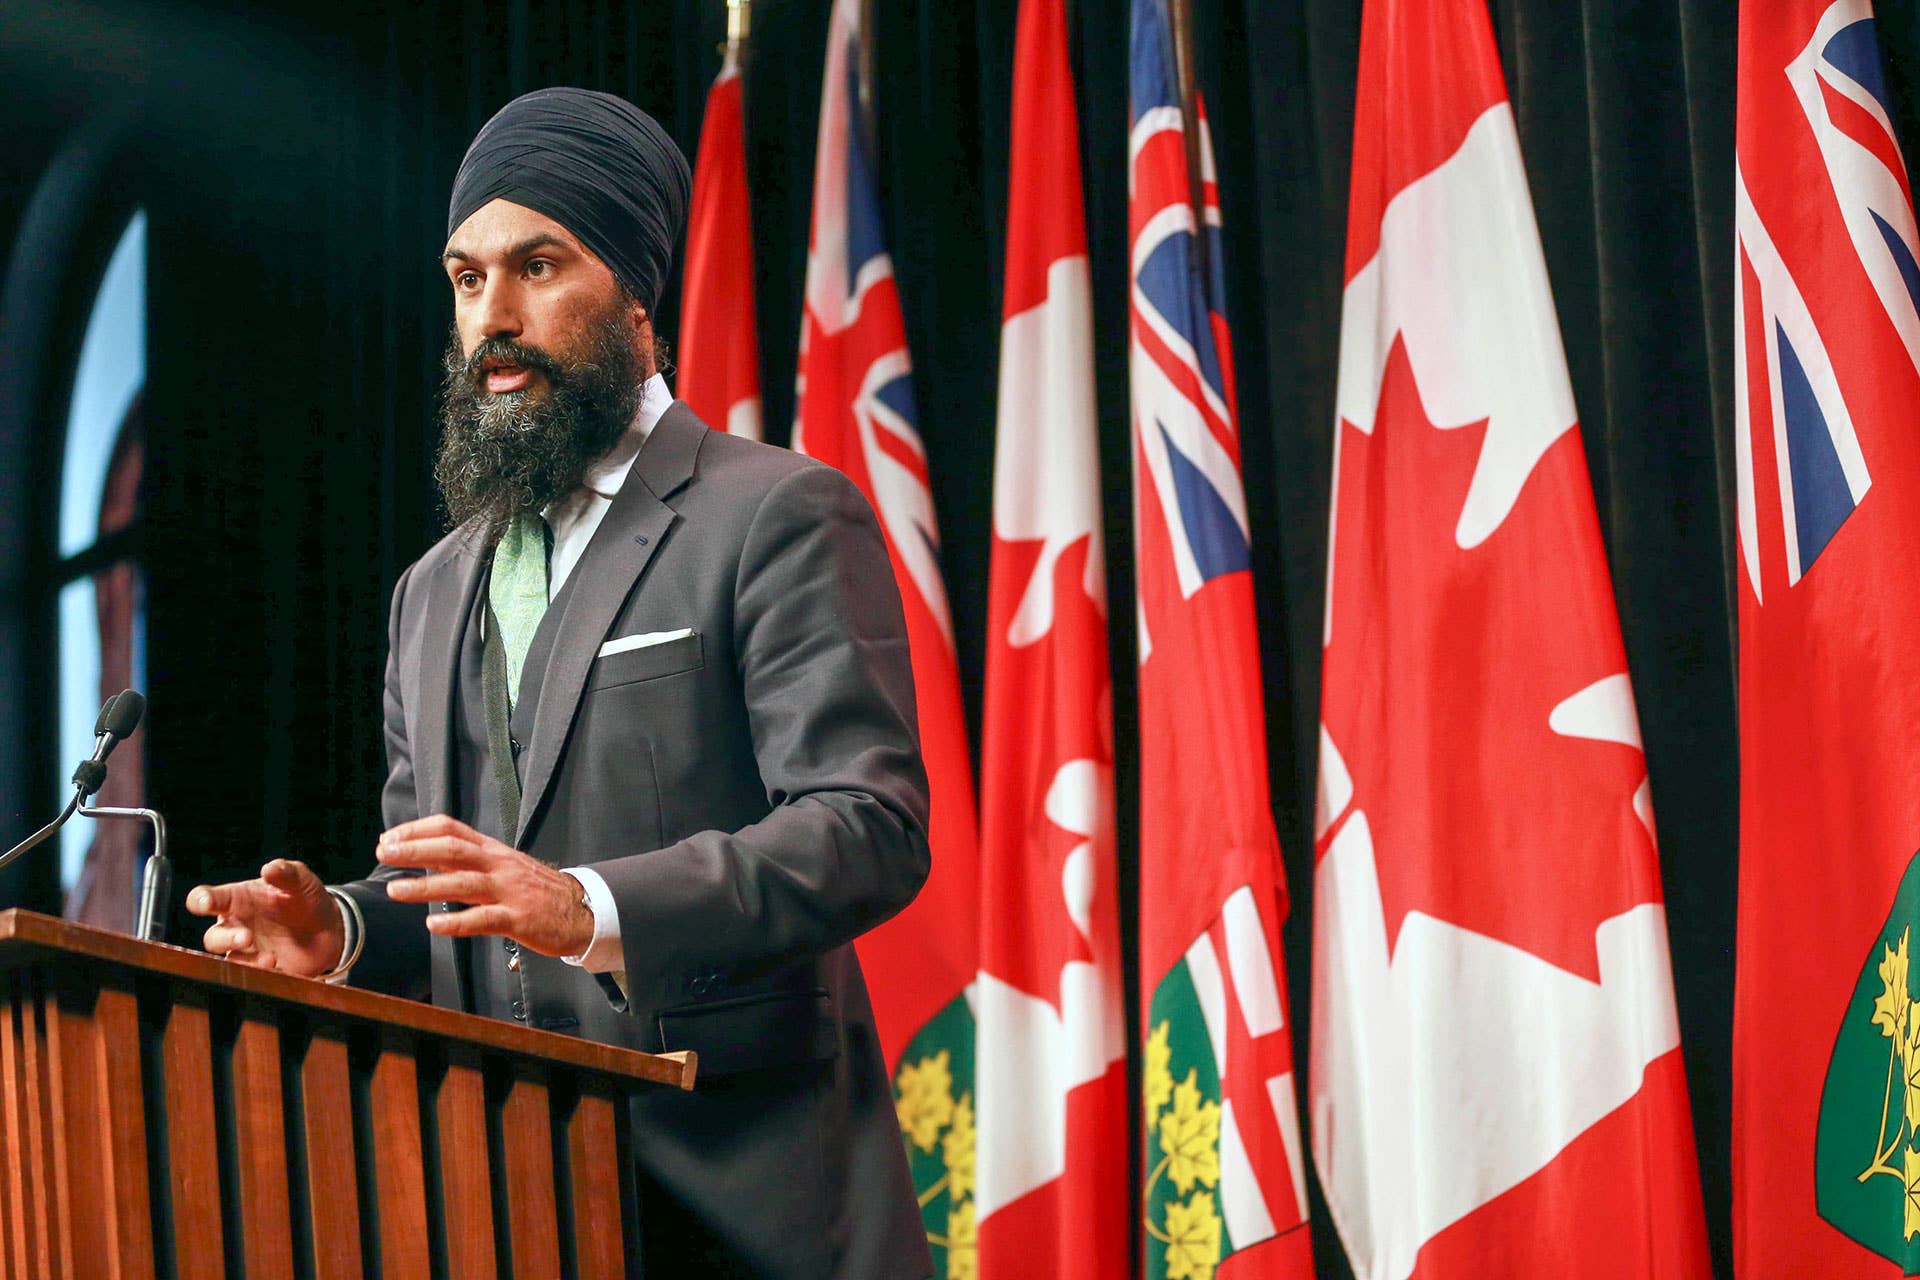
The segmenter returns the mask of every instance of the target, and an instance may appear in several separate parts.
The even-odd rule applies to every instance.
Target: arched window
[[[72,763],[91,754],[95,719],[105,698],[125,688],[145,689],[145,583],[137,551],[141,528],[140,484],[143,456],[142,398],[146,379],[146,219],[143,211],[133,212],[99,281],[73,371],[66,422],[57,518],[58,710],[60,760]],[[135,883],[148,838],[142,824],[75,820],[61,830],[60,882],[67,915],[123,930],[132,917]],[[143,733],[137,733],[113,755],[109,780],[95,803],[139,806],[144,794]],[[63,802],[70,786],[63,781],[59,799]]]

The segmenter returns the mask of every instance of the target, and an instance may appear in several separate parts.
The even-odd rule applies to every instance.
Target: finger
[[[261,868],[260,878],[277,890],[291,894],[309,893],[318,883],[318,878],[304,863],[290,859],[273,859]]]
[[[388,895],[393,901],[411,902],[452,901],[477,905],[497,902],[498,891],[492,877],[484,872],[459,871],[393,879],[386,882]]]
[[[261,969],[278,969],[277,955],[272,952],[261,952],[254,950],[227,952],[224,958],[231,962]]]
[[[207,928],[203,940],[204,949],[212,953],[228,954],[233,952],[250,950],[254,942],[253,931],[245,926],[222,922]]]
[[[384,843],[377,848],[376,857],[384,865],[435,871],[444,870],[484,870],[490,865],[491,855],[478,843],[479,837],[440,836]]]
[[[242,892],[250,882],[233,882],[220,885],[200,885],[191,890],[187,896],[185,906],[190,913],[205,916],[215,916],[231,914],[240,907],[244,896]]]
[[[459,937],[506,934],[512,926],[515,914],[508,908],[498,903],[471,907],[451,913],[434,912],[428,913],[427,928],[429,932],[445,936]]]
[[[436,814],[399,824],[384,832],[378,841],[380,845],[424,837],[449,836],[463,836],[476,841],[481,839],[479,833],[466,824],[445,814]]]

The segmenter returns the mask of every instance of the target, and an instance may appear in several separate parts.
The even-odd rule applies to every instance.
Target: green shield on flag
[[[1822,1093],[1815,1149],[1816,1205],[1821,1217],[1850,1238],[1901,1267],[1905,1275],[1920,1274],[1920,1001],[1913,1000],[1908,971],[1915,922],[1920,920],[1920,854],[1914,855],[1901,881],[1887,918],[1870,945],[1837,1033]]]
[[[1172,967],[1156,988],[1149,1010],[1142,1076],[1146,1143],[1145,1184],[1146,1274],[1149,1280],[1212,1280],[1216,1267],[1234,1248],[1219,1210],[1221,1091],[1213,1045],[1185,960]]]
[[[903,1052],[894,1079],[896,1107],[937,1276],[950,1280],[973,1280],[976,1273],[974,1200],[975,1144],[974,1075],[975,1019],[963,993],[949,1003],[914,1035]]]

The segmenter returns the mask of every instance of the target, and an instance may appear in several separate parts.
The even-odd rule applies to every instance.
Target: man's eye
[[[546,260],[540,259],[533,259],[526,264],[526,272],[530,277],[539,278],[552,274],[552,264]]]
[[[480,278],[476,272],[464,271],[457,274],[455,278],[456,287],[465,290],[471,290],[478,286]]]

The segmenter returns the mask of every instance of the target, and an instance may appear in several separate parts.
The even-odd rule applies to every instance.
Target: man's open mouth
[[[483,383],[489,393],[500,394],[523,390],[530,384],[533,372],[525,366],[508,363],[489,363],[482,368]]]

